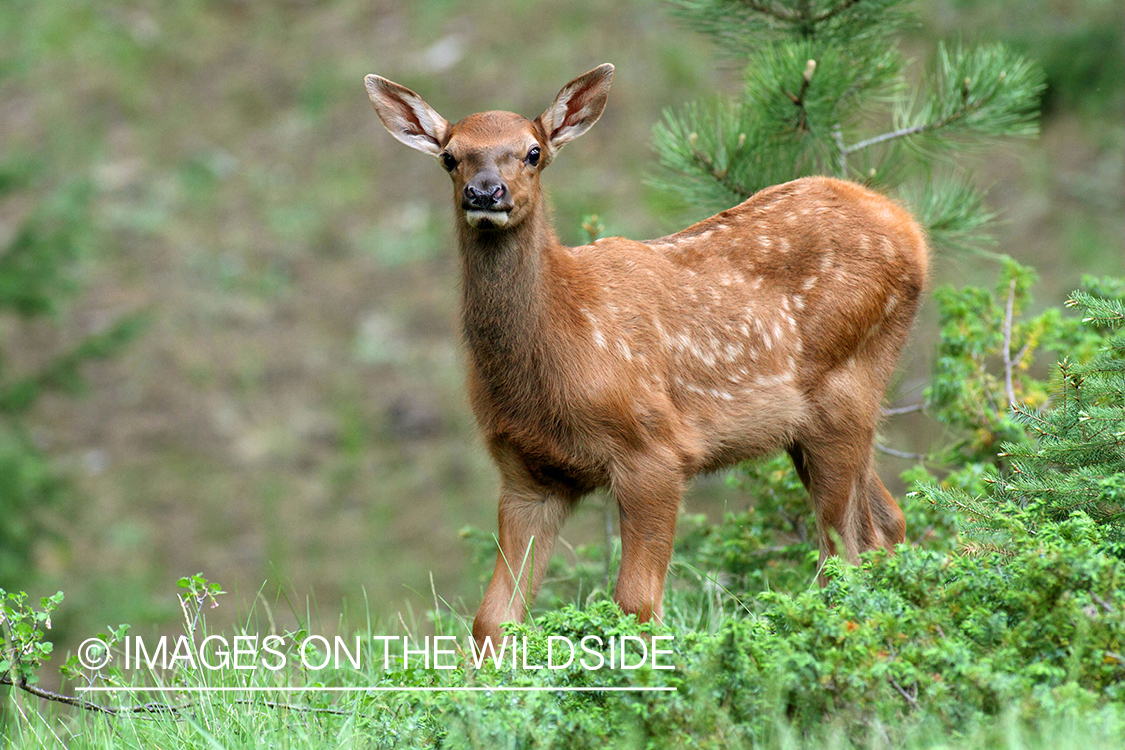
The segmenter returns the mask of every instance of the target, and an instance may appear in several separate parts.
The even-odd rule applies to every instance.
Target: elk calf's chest
[[[366,77],[367,90],[380,119],[395,139],[436,158],[451,177],[462,273],[461,306],[471,404],[500,473],[499,547],[494,574],[472,627],[479,646],[500,636],[500,623],[521,620],[539,585],[560,527],[579,497],[597,487],[610,488],[621,512],[622,561],[614,596],[623,609],[645,619],[659,616],[682,487],[690,476],[773,451],[789,451],[816,514],[822,558],[840,552],[852,561],[865,549],[893,546],[904,538],[903,515],[873,470],[873,443],[882,395],[907,335],[926,280],[927,252],[924,235],[908,213],[892,201],[855,183],[823,177],[804,178],[763,190],[740,205],[669,236],[643,242],[613,237],[572,249],[559,243],[544,203],[539,176],[562,146],[591,128],[606,105],[613,67],[605,64],[566,84],[550,106],[533,121],[509,112],[480,112],[451,125],[414,92],[378,76]]]

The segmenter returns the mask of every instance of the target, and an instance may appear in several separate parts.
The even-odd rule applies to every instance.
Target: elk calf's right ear
[[[575,79],[563,87],[552,104],[537,119],[546,136],[551,157],[566,143],[585,133],[600,117],[606,105],[615,67],[608,63],[600,66]]]
[[[390,134],[405,145],[433,156],[439,155],[445,144],[450,128],[450,124],[417,94],[411,90],[377,75],[367,75],[365,79],[365,85],[371,101],[379,117]]]

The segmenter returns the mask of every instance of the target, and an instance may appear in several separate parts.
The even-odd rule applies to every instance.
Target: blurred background
[[[568,80],[604,61],[618,66],[609,106],[601,122],[554,163],[544,177],[564,242],[581,243],[583,217],[597,213],[609,234],[651,238],[675,229],[645,178],[652,174],[650,132],[666,108],[739,89],[742,66],[678,24],[658,0],[477,0],[418,0],[154,1],[3,0],[0,11],[0,248],[11,246],[34,217],[80,199],[68,227],[74,246],[49,315],[0,314],[0,380],[16,381],[122,320],[138,316],[145,324],[110,356],[81,366],[86,385],[81,396],[48,387],[17,417],[26,434],[43,476],[15,478],[18,462],[0,460],[0,523],[8,536],[3,588],[68,595],[57,626],[73,640],[121,622],[152,628],[176,622],[175,579],[201,571],[243,602],[211,613],[212,622],[234,622],[260,593],[282,620],[309,611],[333,624],[341,611],[390,619],[431,605],[436,595],[471,615],[491,566],[474,565],[464,526],[494,532],[496,477],[473,425],[464,394],[456,318],[458,275],[448,178],[432,160],[401,146],[383,131],[362,88],[363,75],[375,72],[416,90],[450,121],[483,109],[510,109],[533,118]],[[1059,304],[1085,273],[1121,275],[1125,269],[1125,12],[1119,0],[947,0],[916,4],[920,22],[902,40],[922,77],[937,40],[1004,41],[1044,66],[1048,79],[1041,138],[974,155],[978,183],[989,186],[999,249],[1040,271],[1036,298],[1043,306]],[[686,500],[689,511],[715,517],[753,502],[717,477],[698,481]],[[996,266],[988,260],[938,257],[936,282],[993,284]],[[933,328],[924,311],[900,386],[907,401],[926,378]],[[575,546],[604,538],[603,502],[594,497],[564,529],[566,543]],[[924,437],[891,423],[885,441],[901,451],[925,451]],[[892,478],[910,462],[882,456],[882,474]]]

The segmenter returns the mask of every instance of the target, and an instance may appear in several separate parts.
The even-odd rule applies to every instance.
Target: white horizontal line
[[[84,693],[134,692],[153,693],[175,692],[180,693],[235,693],[322,692],[356,693],[369,692],[675,692],[679,689],[675,687],[582,687],[570,686],[550,687],[546,686],[504,687],[473,686],[469,687],[411,687],[381,686],[359,687],[229,687],[225,686],[209,687],[127,687],[94,686],[75,688],[75,692]]]

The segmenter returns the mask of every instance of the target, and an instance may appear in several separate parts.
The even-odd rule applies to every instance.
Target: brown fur
[[[793,459],[817,515],[822,558],[837,552],[835,536],[849,561],[872,547],[892,548],[904,538],[904,517],[873,469],[873,443],[882,395],[911,325],[927,273],[927,249],[921,229],[900,206],[856,184],[817,176],[766,189],[735,207],[668,237],[642,242],[610,237],[576,249],[561,245],[550,226],[538,175],[561,145],[589,128],[601,113],[613,69],[605,65],[567,85],[544,115],[532,122],[512,113],[486,112],[449,126],[412,92],[373,76],[367,80],[376,109],[396,138],[430,138],[416,149],[457,158],[453,176],[463,274],[462,322],[468,353],[468,383],[472,407],[501,475],[499,552],[493,577],[473,625],[475,639],[500,636],[500,623],[522,620],[543,576],[559,528],[578,500],[594,488],[607,487],[618,502],[623,551],[615,599],[643,620],[658,616],[682,490],[690,476],[784,449]],[[511,209],[504,225],[470,226],[460,199],[466,183],[483,170],[494,170],[510,191]],[[543,151],[537,168],[524,161],[529,147]],[[418,126],[430,113],[440,120],[435,127]]]

